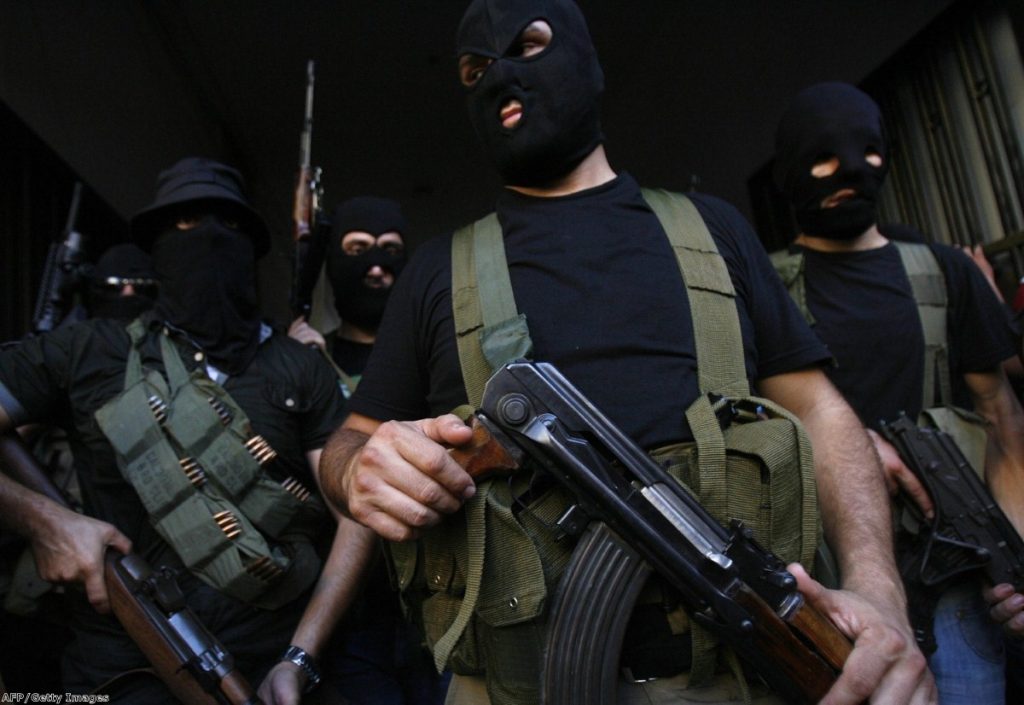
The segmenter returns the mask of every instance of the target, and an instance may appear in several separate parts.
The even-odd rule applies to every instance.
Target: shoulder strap
[[[479,221],[458,230],[453,236],[452,253],[452,306],[460,363],[469,403],[475,408],[479,406],[485,384],[495,369],[515,359],[528,357],[533,351],[524,315],[518,313],[510,280],[501,229],[496,214],[492,213]]]
[[[532,349],[525,317],[517,312],[506,260],[500,225],[494,213],[454,233],[452,249],[452,291],[453,313],[461,367],[470,405],[478,406],[486,382],[493,370],[511,360],[529,355]],[[700,389],[726,395],[749,394],[742,352],[742,337],[735,307],[735,293],[727,267],[699,213],[690,200],[681,194],[644,189],[643,196],[658,218],[670,241],[690,298],[698,365]],[[715,351],[736,350],[737,355],[723,356]]]
[[[736,294],[725,262],[718,250],[703,219],[689,198],[681,194],[660,190],[642,189],[643,197],[658,218],[670,241],[689,296],[696,350],[700,390],[728,396],[750,394],[744,363],[742,336],[735,301]],[[731,355],[721,355],[722,350],[736,351]]]
[[[802,250],[791,251],[787,249],[774,252],[770,254],[771,263],[782,280],[788,292],[809,325],[813,326],[815,321],[807,302],[806,289],[804,275],[804,254]]]
[[[930,247],[926,244],[894,241],[911,286],[911,290],[916,303],[924,335],[925,349],[923,394],[922,409],[952,403],[952,388],[948,357],[948,329],[947,312],[948,304],[945,278],[940,265]],[[938,383],[938,394],[936,394],[936,379]]]

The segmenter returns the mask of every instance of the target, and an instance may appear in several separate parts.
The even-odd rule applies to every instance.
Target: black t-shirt
[[[333,360],[344,372],[357,380],[364,370],[373,347],[373,343],[362,343],[335,336],[331,342],[330,352]]]
[[[825,253],[804,248],[807,305],[815,320],[814,330],[832,352],[838,364],[827,373],[866,425],[877,429],[881,420],[894,420],[902,410],[915,419],[921,409],[924,379],[924,335],[910,283],[895,245],[888,244],[880,248],[847,253]],[[950,369],[954,384],[954,403],[969,408],[971,400],[962,380],[965,373],[990,370],[1015,353],[1014,336],[1009,318],[977,267],[961,252],[943,244],[931,245],[945,276],[948,300],[948,329]]]
[[[506,189],[496,203],[518,310],[525,314],[534,345],[534,359],[552,362],[601,409],[640,445],[650,448],[692,437],[683,413],[698,394],[693,334],[687,294],[667,237],[630,176],[621,175],[609,183],[562,198],[533,198]],[[367,369],[348,408],[378,420],[421,418],[447,412],[466,401],[451,311],[451,236],[431,240],[419,248],[393,290]],[[804,322],[781,285],[752,229],[733,207],[711,196],[691,195],[726,263],[736,289],[747,376],[753,380],[822,363],[829,355]]]
[[[0,351],[0,402],[16,424],[37,420],[67,427],[75,466],[82,488],[85,513],[114,524],[133,541],[135,550],[155,562],[167,559],[166,547],[149,524],[144,508],[132,486],[119,474],[112,448],[93,417],[96,410],[122,391],[130,340],[122,322],[100,319],[78,323],[26,341],[13,348]],[[262,342],[254,360],[242,374],[228,378],[222,386],[248,415],[255,432],[263,436],[279,456],[266,469],[276,480],[293,476],[313,491],[316,485],[304,453],[321,448],[343,417],[343,403],[336,375],[318,353],[283,335],[274,334]],[[163,371],[159,345],[159,325],[154,326],[143,344],[141,359],[144,367]],[[201,363],[195,358],[198,350],[180,338],[173,338],[189,370]]]

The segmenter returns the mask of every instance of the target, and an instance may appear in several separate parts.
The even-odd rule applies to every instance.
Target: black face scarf
[[[155,311],[161,319],[182,330],[205,352],[211,364],[229,375],[238,374],[246,368],[257,352],[260,328],[255,281],[255,259],[252,241],[244,234],[223,225],[216,217],[206,216],[194,229],[183,231],[172,228],[160,233],[153,247],[152,254],[160,285]]]
[[[603,75],[584,18],[573,0],[474,0],[464,15],[457,34],[457,56],[472,54],[493,59],[482,78],[468,90],[467,102],[471,121],[478,137],[507,185],[542,186],[568,174],[603,141],[599,116],[599,102],[604,86]],[[553,35],[550,45],[541,53],[528,57],[510,56],[509,52],[525,28],[534,20],[545,20],[551,27]],[[512,97],[523,105],[522,117],[515,127],[508,129],[501,124],[500,109]]]
[[[109,318],[118,320],[131,321],[154,306],[155,301],[152,297],[141,294],[136,294],[128,296],[122,295],[118,289],[93,287],[88,293],[89,303],[88,310],[91,318]]]
[[[776,135],[775,179],[793,207],[797,222],[804,234],[833,239],[853,239],[877,222],[877,201],[888,167],[888,156],[881,113],[875,101],[855,87],[842,83],[822,83],[804,90],[796,96],[780,122]],[[828,178],[816,178],[811,175],[811,168],[817,161],[830,157],[839,158],[839,169]],[[855,190],[856,196],[831,208],[821,208],[822,200],[840,189]],[[874,167],[865,161],[865,153],[877,152],[883,159],[882,167]]]

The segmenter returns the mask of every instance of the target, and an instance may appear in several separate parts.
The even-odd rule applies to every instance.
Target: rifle
[[[312,294],[318,278],[323,256],[321,238],[314,237],[318,224],[322,194],[320,181],[322,169],[311,166],[314,87],[314,60],[309,60],[307,64],[307,80],[303,129],[300,136],[300,165],[294,197],[293,215],[295,248],[290,306],[295,317],[308,318],[312,305]]]
[[[1024,591],[1024,542],[950,435],[940,429],[919,427],[904,414],[895,421],[881,424],[882,434],[896,449],[903,461],[924,486],[935,507],[934,519],[927,520],[916,503],[905,493],[898,494],[898,500],[920,528],[916,533],[902,529],[897,538],[897,562],[907,590],[911,621],[919,646],[927,656],[936,649],[932,626],[935,607],[941,595],[956,576],[971,574],[981,575],[992,584],[1011,583],[1018,592]]]
[[[138,554],[123,555],[110,548],[105,555],[105,580],[113,612],[128,634],[150,662],[156,674],[179,700],[190,705],[260,705],[259,700],[242,674],[235,669],[233,657],[187,606],[172,570],[165,567],[155,570]],[[14,432],[0,433],[0,455],[14,480],[67,508],[67,501],[46,475],[19,437]]]
[[[42,333],[54,329],[61,321],[67,313],[71,296],[82,280],[84,263],[84,254],[82,236],[76,229],[76,225],[81,197],[82,183],[76,181],[65,226],[60,241],[51,243],[48,252],[42,279],[33,314],[33,332]]]
[[[713,630],[782,696],[795,703],[818,702],[833,684],[851,649],[850,641],[824,616],[804,601],[783,562],[758,544],[738,519],[725,529],[673,478],[620,430],[549,363],[513,362],[498,370],[486,384],[481,406],[473,415],[474,438],[468,445],[449,452],[477,480],[516,469],[529,457],[574,495],[575,502],[555,524],[566,535],[583,535],[564,574],[550,617],[550,628],[541,678],[541,701],[553,705],[613,705],[622,640],[633,603],[652,568],[676,588],[688,613],[697,622]]]

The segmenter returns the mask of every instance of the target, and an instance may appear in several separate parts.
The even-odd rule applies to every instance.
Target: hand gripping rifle
[[[81,282],[85,266],[82,236],[76,229],[76,222],[81,199],[82,183],[76,181],[66,223],[60,242],[50,243],[40,288],[37,297],[33,315],[33,332],[42,333],[54,329],[68,313],[70,298]]]
[[[757,544],[741,522],[734,520],[726,530],[675,480],[617,428],[553,367],[547,363],[514,362],[497,371],[486,386],[481,406],[473,415],[474,439],[466,446],[450,452],[477,480],[496,471],[517,469],[531,458],[574,495],[575,502],[556,523],[567,534],[583,534],[567,568],[552,608],[541,689],[543,702],[552,705],[614,705],[621,641],[636,597],[652,568],[680,592],[684,606],[695,621],[715,631],[782,696],[795,703],[816,703],[831,688],[851,649],[850,642],[830,621],[804,601],[781,560]]]
[[[911,621],[919,646],[926,655],[934,652],[936,645],[932,629],[935,606],[951,580],[960,575],[979,574],[992,584],[1009,583],[1019,592],[1024,591],[1024,542],[991,495],[984,483],[948,433],[934,428],[920,428],[904,414],[894,422],[882,424],[882,434],[895,447],[904,463],[915,474],[929,494],[935,508],[934,519],[927,520],[916,503],[903,492],[898,497],[900,503],[913,517],[920,528],[918,532],[901,531],[897,539],[897,555],[900,571],[907,590]]]
[[[243,675],[234,668],[233,657],[188,607],[172,571],[166,567],[155,570],[138,554],[123,555],[114,549],[107,549],[105,581],[114,615],[151,664],[156,674],[180,702],[190,705],[259,705],[260,701]],[[34,457],[15,433],[0,433],[0,458],[15,480],[67,508],[67,502],[40,467]]]
[[[312,304],[312,294],[318,278],[323,256],[322,238],[315,238],[322,194],[320,167],[311,167],[311,155],[313,120],[314,82],[314,61],[307,62],[307,80],[303,129],[300,138],[300,165],[294,197],[293,215],[295,251],[290,305],[294,316],[308,319]]]

